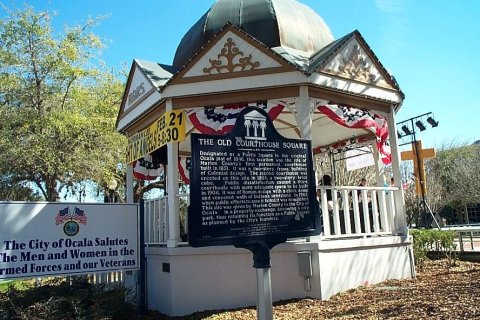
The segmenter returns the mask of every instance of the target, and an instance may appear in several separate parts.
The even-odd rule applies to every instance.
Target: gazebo
[[[228,246],[211,248],[191,248],[182,238],[180,230],[180,203],[188,203],[189,195],[179,193],[179,180],[189,181],[188,161],[191,154],[190,133],[225,134],[230,130],[238,113],[246,106],[256,106],[266,111],[278,131],[287,138],[311,140],[313,156],[338,148],[370,146],[375,160],[376,186],[319,186],[323,226],[321,235],[304,239],[293,239],[272,249],[272,287],[274,300],[308,297],[324,299],[347,289],[392,278],[409,278],[415,275],[411,243],[405,218],[395,123],[395,114],[401,106],[404,96],[395,80],[387,71],[359,32],[355,31],[335,40],[321,17],[308,7],[294,0],[218,0],[191,28],[179,43],[172,66],[135,59],[132,64],[117,122],[117,130],[128,136],[127,202],[133,202],[133,180],[135,168],[143,164],[166,164],[166,196],[145,201],[148,308],[173,316],[182,315],[201,310],[231,308],[255,304],[255,281],[249,251]],[[384,165],[391,165],[396,186],[385,186]],[[177,135],[165,131],[169,118],[182,120],[182,127],[174,127]],[[333,209],[327,206],[327,192],[333,190]],[[143,174],[148,176],[148,168],[142,167]],[[370,197],[371,203],[359,201]]]

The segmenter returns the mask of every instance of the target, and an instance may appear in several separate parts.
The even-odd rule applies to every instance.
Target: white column
[[[134,202],[133,191],[133,163],[129,163],[131,164],[127,164],[126,171],[126,203],[132,203]]]
[[[179,182],[178,165],[178,142],[171,142],[167,144],[167,159],[168,163],[167,168],[167,172],[168,214],[168,226],[169,224],[168,232],[167,247],[176,247],[181,240],[180,235],[179,206],[179,201],[178,197],[179,191],[178,180]],[[173,110],[173,104],[171,99],[166,101],[166,111],[169,111]]]
[[[392,104],[390,107],[390,111],[387,116],[387,120],[389,131],[389,138],[391,151],[392,161],[392,167],[393,175],[396,187],[399,187],[399,191],[394,192],[395,204],[395,209],[396,213],[394,219],[394,233],[399,234],[407,234],[408,232],[404,207],[404,197],[402,185],[400,166],[401,162],[400,153],[398,146],[396,125],[394,115],[394,107]]]
[[[126,203],[134,203],[133,190],[133,163],[131,163],[126,165]],[[125,287],[129,289],[133,292],[139,292],[140,288],[138,280],[138,271],[124,271],[124,283]],[[139,305],[139,299],[140,295],[137,295],[136,297],[129,295],[130,302]]]
[[[311,140],[311,127],[312,123],[311,112],[311,104],[310,106],[308,87],[306,86],[300,86],[299,91],[299,95],[298,99],[296,103],[296,111],[295,115],[298,126],[300,130],[301,136],[302,139]]]
[[[311,127],[312,123],[311,110],[311,106],[309,96],[308,86],[299,86],[299,95],[295,107],[295,116],[297,123],[297,125],[300,130],[300,134],[302,139],[309,140],[311,141]],[[308,237],[306,241],[310,241],[310,237]],[[315,170],[315,163],[314,166],[311,170]],[[316,184],[318,180],[315,180],[315,184]],[[316,173],[315,174],[315,178],[317,178]],[[312,152],[312,150],[309,151]]]

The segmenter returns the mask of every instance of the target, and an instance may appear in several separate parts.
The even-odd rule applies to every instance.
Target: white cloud
[[[374,0],[376,8],[381,12],[383,22],[381,22],[382,27],[380,31],[383,50],[390,55],[396,55],[404,46],[405,41],[407,41],[409,29],[409,24],[407,16],[407,8],[408,0]]]
[[[378,9],[385,12],[386,13],[396,13],[404,11],[406,0],[375,0],[375,4]]]

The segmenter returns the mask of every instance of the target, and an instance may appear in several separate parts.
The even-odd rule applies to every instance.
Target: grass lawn
[[[0,292],[6,292],[9,285],[10,285],[13,283],[16,288],[18,289],[25,288],[25,285],[27,280],[1,280],[0,283]]]
[[[9,280],[6,280],[8,281],[1,281],[0,284],[0,292],[5,292],[8,287],[8,285],[13,281]]]

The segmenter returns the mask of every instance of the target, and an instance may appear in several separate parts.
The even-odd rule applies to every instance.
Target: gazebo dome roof
[[[310,8],[294,0],[217,0],[211,8],[196,22],[184,36],[176,50],[173,66],[180,68],[200,50],[202,46],[228,22],[240,28],[270,48],[281,47],[288,51],[292,49],[302,52],[306,57],[314,54],[334,40],[332,33],[321,17]]]

